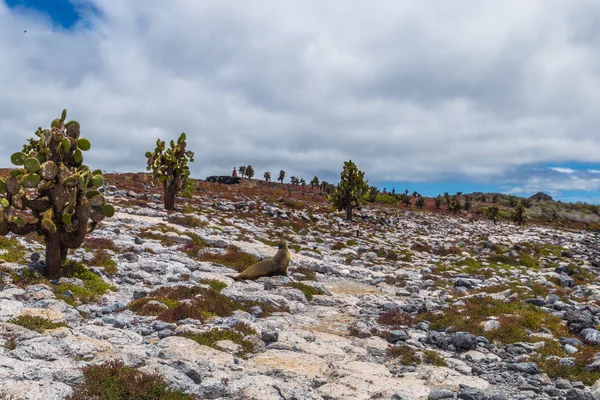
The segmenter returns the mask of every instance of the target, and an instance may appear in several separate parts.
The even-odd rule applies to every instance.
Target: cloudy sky
[[[499,191],[528,196],[541,190],[565,201],[600,202],[600,3],[596,0],[505,0],[501,1],[447,0],[313,0],[0,0],[0,166],[9,166],[8,156],[19,149],[39,126],[46,127],[66,107],[70,118],[80,121],[83,135],[92,141],[92,150],[85,154],[88,166],[113,171],[143,171],[146,151],[153,149],[156,138],[171,139],[186,131],[190,148],[198,154],[191,170],[196,178],[230,173],[234,166],[251,164],[261,178],[265,170],[276,176],[279,170],[310,180],[315,175],[336,184],[344,161],[352,158],[373,185],[434,195],[444,192]]]

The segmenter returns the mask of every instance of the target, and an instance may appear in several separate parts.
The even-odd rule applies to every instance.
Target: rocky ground
[[[0,305],[0,399],[64,399],[84,379],[82,368],[116,359],[145,372],[159,373],[172,388],[207,399],[440,399],[489,400],[512,399],[600,399],[600,320],[600,291],[596,266],[600,260],[600,236],[596,233],[500,223],[393,208],[368,206],[357,212],[355,224],[347,224],[339,214],[329,212],[327,204],[251,192],[201,189],[175,213],[164,212],[158,195],[106,186],[104,190],[109,200],[118,205],[116,216],[104,222],[70,258],[88,265],[92,274],[108,284],[106,293],[96,298],[89,293],[103,289],[84,273],[48,282],[31,272],[43,264],[43,246],[34,238],[13,238],[20,244],[5,248]],[[274,254],[280,237],[287,239],[292,254],[288,277],[262,278],[254,282],[236,282],[229,278],[245,265]],[[42,317],[57,324],[46,329],[32,329],[23,316]],[[16,247],[29,263],[13,255]]]

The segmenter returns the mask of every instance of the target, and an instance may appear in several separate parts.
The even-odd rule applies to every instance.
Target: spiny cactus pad
[[[22,151],[14,153],[11,157],[11,163],[21,167],[12,170],[8,179],[0,179],[0,234],[11,232],[18,234],[26,234],[34,231],[46,238],[46,264],[50,275],[56,274],[67,253],[66,249],[79,247],[85,238],[85,234],[92,231],[98,222],[114,214],[114,208],[108,204],[98,189],[104,181],[100,170],[91,171],[83,162],[83,151],[89,150],[91,146],[89,140],[80,137],[80,124],[75,121],[65,122],[67,110],[63,110],[61,118],[53,120],[49,129],[38,128],[34,137],[25,144]]]

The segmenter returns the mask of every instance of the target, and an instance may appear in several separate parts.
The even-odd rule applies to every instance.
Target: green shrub
[[[237,330],[221,329],[214,328],[208,331],[200,333],[183,333],[181,336],[191,339],[202,345],[211,347],[220,350],[220,349],[216,342],[223,340],[229,340],[243,347],[237,354],[239,356],[244,356],[253,351],[254,345],[252,341],[246,340],[244,338],[245,334]],[[248,328],[240,327],[244,330]]]
[[[39,316],[26,315],[22,315],[8,320],[7,322],[12,324],[19,325],[25,328],[39,333],[43,333],[47,329],[53,329],[61,327],[68,326],[64,323],[57,323],[47,319]]]
[[[66,260],[62,266],[61,273],[64,277],[81,279],[84,283],[84,287],[72,284],[68,284],[64,283],[51,285],[57,298],[61,299],[73,306],[78,302],[87,303],[97,301],[99,297],[106,293],[110,290],[115,291],[115,287],[105,282],[102,278],[91,271],[84,264],[71,260]],[[73,297],[64,295],[67,290],[71,291]]]
[[[21,263],[25,262],[24,255],[24,248],[16,239],[0,236],[0,258],[10,263]]]
[[[397,203],[397,199],[395,196],[386,194],[380,194],[376,196],[375,201],[377,203],[379,203],[391,205],[396,205]]]
[[[218,292],[220,292],[225,288],[227,287],[227,284],[215,279],[201,279],[200,282],[209,286]]]
[[[304,284],[300,282],[291,282],[285,285],[285,286],[294,288],[299,290],[302,291],[308,301],[312,301],[314,295],[323,295],[324,291],[321,289],[317,288]]]
[[[91,365],[83,368],[84,382],[78,384],[73,387],[73,394],[65,398],[69,400],[195,400],[197,397],[168,388],[167,384],[159,374],[149,374],[124,365],[122,361],[112,360],[99,365]]]

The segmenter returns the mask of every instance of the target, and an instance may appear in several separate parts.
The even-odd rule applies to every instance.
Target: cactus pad
[[[102,214],[106,217],[110,218],[110,217],[114,216],[115,210],[113,206],[108,204],[106,204],[102,206]]]
[[[90,205],[94,207],[100,207],[104,205],[105,201],[105,199],[103,195],[98,195],[90,198]]]
[[[91,148],[91,144],[88,139],[83,138],[79,138],[77,141],[78,148],[82,150],[80,151],[86,151],[90,149]]]
[[[27,171],[31,172],[35,172],[39,171],[41,167],[40,163],[38,159],[33,157],[28,157],[24,162],[24,167]]]
[[[103,185],[104,181],[103,176],[101,175],[94,175],[91,180],[93,186],[97,188]]]
[[[68,138],[63,138],[61,141],[61,146],[63,151],[66,152],[70,150],[71,146],[71,144]]]
[[[80,164],[83,160],[83,157],[82,152],[80,149],[76,149],[73,155],[73,159],[76,164]]]
[[[40,175],[44,180],[49,181],[53,180],[56,176],[58,173],[59,169],[55,162],[51,161],[47,161],[42,164],[41,165],[40,171]]]
[[[7,193],[12,196],[12,195],[16,195],[19,191],[21,187],[21,185],[18,178],[12,176],[7,180],[6,185],[7,189]]]
[[[39,174],[35,173],[31,173],[23,176],[20,181],[21,185],[25,188],[34,188],[38,186],[41,180],[41,178]]]
[[[17,152],[11,155],[11,161],[13,164],[18,166],[23,165],[27,157],[23,152]]]
[[[7,190],[6,185],[6,180],[2,178],[0,178],[0,194],[2,194],[6,193]]]

